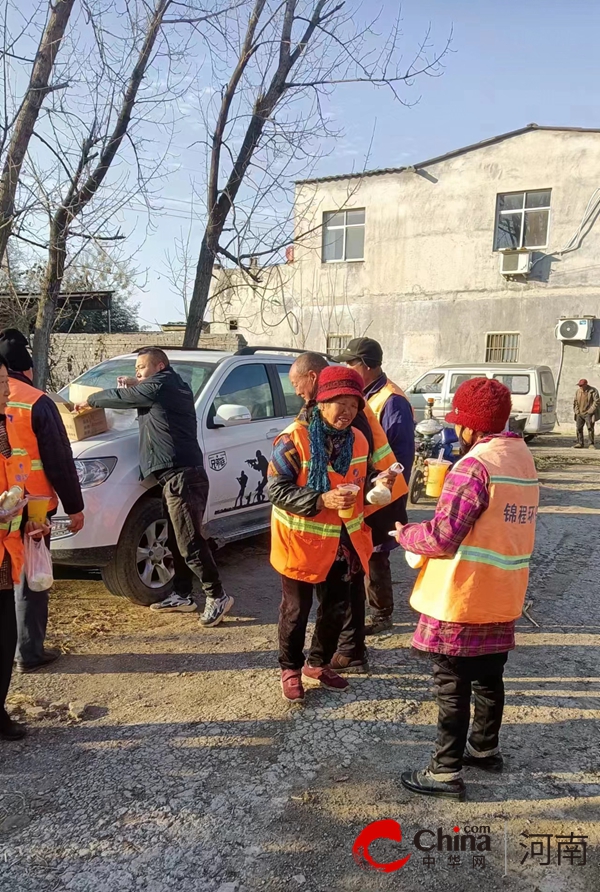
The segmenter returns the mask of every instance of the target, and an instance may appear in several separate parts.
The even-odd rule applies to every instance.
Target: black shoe
[[[368,616],[365,621],[365,635],[372,635],[387,631],[393,630],[393,622],[392,617],[388,617]]]
[[[15,722],[6,715],[0,718],[0,738],[7,740],[19,740],[26,736],[27,732],[27,727],[23,724]]]
[[[45,649],[41,660],[34,663],[25,663],[17,661],[15,665],[15,671],[19,674],[26,674],[36,672],[59,659],[61,655],[61,651],[54,649]]]
[[[503,758],[501,754],[497,754],[485,757],[476,757],[465,751],[463,755],[463,765],[466,766],[478,768],[482,770],[495,773],[499,773],[503,771],[504,763]]]
[[[401,776],[401,782],[403,786],[411,792],[441,798],[449,798],[464,801],[466,796],[466,790],[464,781],[460,778],[445,782],[434,780],[430,775],[427,770],[419,770],[417,771],[406,771]]]
[[[331,660],[329,665],[331,669],[338,673],[342,673],[363,674],[368,672],[369,668],[368,659],[366,653],[362,659],[354,659],[336,652]]]

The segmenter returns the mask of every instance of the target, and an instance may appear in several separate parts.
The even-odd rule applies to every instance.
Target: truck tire
[[[154,497],[140,499],[132,509],[123,527],[114,556],[110,563],[101,569],[102,579],[107,589],[113,594],[124,597],[136,604],[146,606],[162,600],[173,590],[173,563],[171,553],[167,544],[167,524],[161,499]]]

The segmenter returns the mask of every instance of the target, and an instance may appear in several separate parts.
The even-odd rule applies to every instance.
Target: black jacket
[[[88,397],[89,405],[96,408],[137,409],[140,432],[140,467],[144,479],[157,471],[188,467],[203,467],[203,457],[197,438],[197,420],[192,390],[170,366],[134,386],[101,391]]]
[[[66,514],[71,515],[83,511],[84,505],[81,489],[75,466],[70,442],[67,437],[62,419],[55,404],[50,397],[44,394],[33,404],[31,420],[33,432],[37,440],[39,451],[45,474],[61,501]],[[32,386],[31,381],[19,372],[9,371],[9,377]]]

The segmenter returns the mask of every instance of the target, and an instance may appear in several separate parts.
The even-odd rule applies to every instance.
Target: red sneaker
[[[282,670],[281,675],[281,683],[283,698],[289,702],[302,702],[304,699],[304,691],[301,676],[301,670]]]
[[[315,682],[319,685],[328,689],[336,691],[344,691],[349,685],[348,681],[328,667],[315,667],[305,664],[302,670],[302,676]]]

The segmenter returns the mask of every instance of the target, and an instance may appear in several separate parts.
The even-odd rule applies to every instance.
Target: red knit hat
[[[364,409],[365,403],[363,392],[363,380],[359,373],[352,368],[336,365],[327,367],[320,373],[318,383],[317,402],[325,402],[334,399],[339,396],[347,395],[357,397],[359,401],[359,410]]]
[[[464,426],[472,430],[487,433],[498,433],[503,430],[509,417],[511,409],[511,394],[509,389],[497,380],[484,377],[478,377],[466,381],[457,389],[452,402],[452,411],[446,415],[446,421],[456,425]]]

